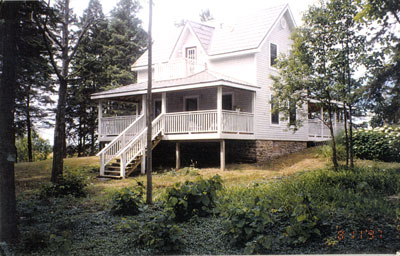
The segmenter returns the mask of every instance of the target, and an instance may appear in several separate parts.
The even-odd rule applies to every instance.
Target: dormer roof
[[[292,29],[296,26],[288,5],[286,4],[270,8],[258,10],[250,14],[241,17],[237,17],[234,22],[228,23],[219,23],[214,21],[211,25],[190,21],[187,22],[180,32],[167,38],[154,42],[153,47],[153,64],[159,63],[168,62],[172,55],[184,31],[189,30],[193,33],[198,40],[209,57],[225,56],[227,54],[250,50],[258,49],[264,40],[283,16],[286,15],[289,21],[289,25]],[[147,50],[136,62],[132,67],[138,69],[147,65]]]

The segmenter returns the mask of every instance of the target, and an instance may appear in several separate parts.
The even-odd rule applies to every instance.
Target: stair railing
[[[125,172],[126,166],[130,163],[137,157],[141,154],[144,155],[144,151],[146,150],[147,138],[147,127],[139,134],[122,149],[116,156],[121,158],[120,165],[120,175],[125,178]],[[162,135],[164,131],[164,114],[160,114],[157,118],[152,121],[152,141],[161,133]]]
[[[120,151],[134,138],[145,128],[145,120],[144,115],[141,115],[114,139],[96,155],[100,157],[100,175],[104,175],[105,166],[112,160],[113,160]]]

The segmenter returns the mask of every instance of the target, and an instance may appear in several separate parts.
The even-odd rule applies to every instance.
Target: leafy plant
[[[354,151],[356,156],[362,159],[376,160],[387,161],[393,161],[400,162],[400,128],[395,128],[387,126],[382,127],[378,127],[373,129],[360,129],[354,132]]]
[[[332,158],[332,147],[329,145],[324,145],[319,148],[317,153],[318,155],[319,156],[323,158],[330,159]],[[336,148],[337,160],[340,161],[344,161],[346,158],[346,150],[344,145],[340,144],[336,144]]]
[[[66,169],[65,174],[62,179],[60,179],[58,183],[52,183],[43,185],[40,189],[40,197],[42,198],[57,197],[61,197],[69,195],[76,197],[85,197],[87,194],[86,188],[88,185],[88,177],[82,174],[81,170],[79,169],[70,170]]]
[[[137,186],[129,188],[124,188],[114,194],[112,200],[111,213],[115,215],[135,215],[140,212],[141,208],[144,204],[143,193],[144,195],[144,188],[143,183],[137,181]]]
[[[184,184],[176,183],[172,188],[168,188],[166,192],[166,200],[165,204],[166,210],[170,215],[172,219],[179,221],[184,221],[192,217],[193,215],[206,216],[212,213],[212,209],[216,207],[216,201],[217,197],[216,192],[222,189],[222,181],[221,176],[217,175],[208,180],[204,180],[201,176],[195,182],[187,181]]]

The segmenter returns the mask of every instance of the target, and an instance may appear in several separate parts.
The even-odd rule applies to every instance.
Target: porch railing
[[[183,112],[167,113],[165,116],[165,134],[174,134],[197,133],[214,133],[218,132],[218,114],[217,110],[208,110],[204,111],[197,111]],[[254,132],[253,117],[253,113],[230,111],[223,110],[222,113],[222,123],[221,132],[232,133],[248,133],[250,134]]]
[[[316,119],[309,119],[308,122],[308,131],[309,137],[321,139],[327,139],[331,138],[330,131],[328,127],[320,120]],[[343,129],[343,123],[341,122],[336,122],[336,125],[334,122],[334,132],[335,134],[339,132],[339,131]]]
[[[154,79],[158,81],[163,80],[175,79],[180,78],[186,77],[191,75],[205,70],[205,64],[200,64],[195,60],[183,58],[179,58],[169,61],[168,63],[164,63],[155,65],[154,74]]]
[[[100,119],[100,128],[99,132],[100,136],[114,136],[118,135],[123,131],[139,117],[136,115],[130,115],[128,116],[122,116],[108,117],[104,117]]]
[[[255,116],[251,113],[244,112],[230,111],[226,111],[226,110],[222,112],[223,121],[222,123],[223,125],[222,130],[223,132],[238,133],[253,133],[254,131],[254,127],[253,116]]]

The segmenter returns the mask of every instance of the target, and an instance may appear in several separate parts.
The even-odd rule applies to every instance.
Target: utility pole
[[[152,204],[152,122],[151,118],[152,102],[152,0],[149,0],[149,16],[148,39],[148,80],[147,97],[146,118],[147,134],[146,165],[147,183],[146,204]]]

